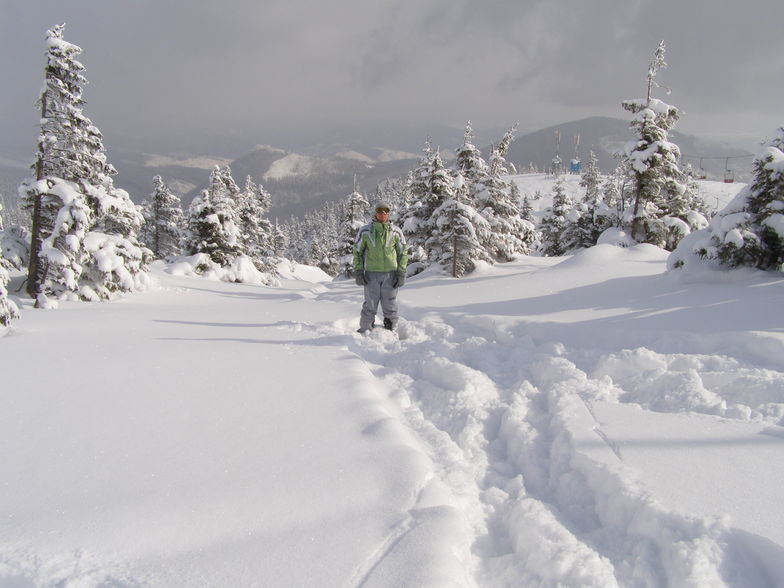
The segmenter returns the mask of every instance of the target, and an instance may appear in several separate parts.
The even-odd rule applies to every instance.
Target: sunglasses
[[[390,213],[390,210],[387,208],[377,208],[375,213],[388,214]]]

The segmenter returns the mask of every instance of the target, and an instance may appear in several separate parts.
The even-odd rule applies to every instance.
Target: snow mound
[[[322,283],[331,282],[333,278],[317,267],[300,264],[286,260],[282,260],[277,266],[276,270],[278,275],[285,279],[299,280],[312,283]]]
[[[181,276],[202,277],[210,280],[241,283],[263,286],[271,286],[278,285],[277,278],[265,272],[258,271],[251,258],[243,255],[233,259],[231,265],[223,267],[213,262],[207,254],[200,253],[190,256],[175,258],[166,268],[166,272],[175,276]]]

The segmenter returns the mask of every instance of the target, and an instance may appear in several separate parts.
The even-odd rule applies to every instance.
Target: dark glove
[[[406,271],[404,270],[398,270],[395,282],[394,287],[398,288],[402,287],[405,283],[406,279]]]
[[[362,286],[366,285],[368,282],[364,271],[356,271],[355,276],[355,281],[357,285]]]

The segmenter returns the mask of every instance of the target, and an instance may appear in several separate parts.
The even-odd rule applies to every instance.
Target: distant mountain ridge
[[[293,151],[270,145],[257,145],[248,152],[234,159],[201,153],[155,154],[112,148],[109,159],[119,171],[115,184],[128,191],[138,204],[153,191],[152,177],[160,174],[175,193],[181,194],[185,206],[208,184],[210,170],[216,165],[230,165],[235,180],[242,186],[248,174],[264,185],[273,197],[272,217],[299,216],[324,204],[348,196],[353,189],[355,177],[361,191],[372,199],[378,185],[386,179],[404,176],[417,166],[427,136],[423,133],[420,146],[411,148],[397,144],[393,146],[372,146],[343,138],[341,142],[317,145],[307,149]],[[521,173],[532,167],[546,172],[557,152],[566,166],[575,155],[585,162],[591,149],[596,154],[599,167],[605,172],[611,172],[619,163],[614,155],[633,137],[627,120],[604,117],[589,117],[518,135],[506,157]],[[699,157],[703,157],[703,167],[710,179],[722,179],[725,167],[730,164],[737,180],[747,180],[753,155],[745,150],[703,141],[696,137],[675,131],[670,134],[671,141],[679,145],[685,162],[699,168]],[[8,195],[29,172],[21,168],[5,165],[0,160],[0,184]],[[453,129],[451,144],[438,146],[447,159],[463,139],[462,129]],[[502,138],[500,132],[497,137],[480,136],[475,141],[486,158],[489,154],[491,143]],[[747,156],[742,159],[724,160],[739,155]],[[556,146],[556,130],[560,136],[560,144]],[[579,146],[574,144],[579,135]]]

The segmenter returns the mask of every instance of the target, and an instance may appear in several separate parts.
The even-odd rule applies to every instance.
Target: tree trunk
[[[43,194],[36,190],[32,215],[31,244],[26,291],[30,297],[36,299],[41,292],[45,273],[45,269],[41,257],[42,244],[43,240],[41,222]],[[39,143],[35,170],[37,182],[44,178],[43,162],[44,156],[44,144],[42,139]],[[45,119],[47,106],[46,93],[41,98],[41,119]]]
[[[457,266],[458,244],[458,238],[456,232],[453,238],[453,256],[452,271],[452,275],[455,279],[457,276]]]
[[[638,213],[641,202],[641,182],[639,178],[636,182],[634,194],[634,204],[632,216],[631,231],[631,238],[640,243],[644,242],[646,235],[641,235],[642,229]]]
[[[43,281],[43,264],[40,256],[42,248],[41,223],[41,205],[43,194],[37,193],[35,197],[32,215],[31,246],[28,270],[27,286],[26,291],[31,298],[36,299],[41,292],[41,288]]]

